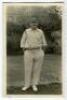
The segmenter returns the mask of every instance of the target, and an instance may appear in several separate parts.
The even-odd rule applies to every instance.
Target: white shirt
[[[33,30],[30,28],[25,30],[21,39],[20,47],[23,48],[31,48],[40,47],[44,45],[44,46],[48,44],[47,43],[44,35],[42,30],[37,28],[36,30]]]

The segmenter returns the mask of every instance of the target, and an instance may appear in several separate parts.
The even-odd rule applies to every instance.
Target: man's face
[[[31,23],[30,25],[33,30],[35,30],[37,28],[38,24],[36,23]]]

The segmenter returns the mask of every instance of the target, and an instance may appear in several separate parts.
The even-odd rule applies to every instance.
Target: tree
[[[57,6],[39,7],[41,6],[36,7],[38,6],[31,6],[15,7],[13,5],[12,9],[11,7],[8,7],[7,20],[7,43],[8,51],[10,47],[11,48],[16,51],[18,50],[19,52],[20,48],[20,41],[22,34],[25,29],[29,27],[29,23],[30,23],[32,17],[36,17],[38,21],[39,25],[39,29],[40,28],[45,32],[43,33],[47,36],[46,37],[48,44],[49,47],[52,46],[53,40],[53,38],[51,34],[52,34],[52,32],[59,30],[61,30],[62,26],[61,28],[62,23],[62,19],[60,15],[61,14],[58,14],[60,11]],[[54,47],[50,47],[52,48]]]

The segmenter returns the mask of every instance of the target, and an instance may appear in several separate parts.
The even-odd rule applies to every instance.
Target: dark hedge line
[[[29,27],[29,23],[30,23],[32,17],[36,17],[38,21],[39,25],[40,26],[37,26],[43,30],[47,40],[48,46],[49,47],[47,47],[45,52],[48,53],[59,53],[60,55],[61,51],[61,35],[62,23],[62,19],[60,14],[58,13],[61,12],[58,8],[57,10],[57,6],[52,6],[44,8],[42,7],[28,7],[14,8],[16,9],[12,8],[13,10],[8,9],[7,18],[8,18],[7,23],[7,35],[6,33],[7,37],[7,54],[17,54],[15,55],[19,54],[23,54],[21,47],[20,49],[20,44],[21,36],[22,36],[25,29]],[[58,46],[58,44],[57,40],[58,41],[60,42]],[[56,32],[58,32],[57,36],[56,33]]]

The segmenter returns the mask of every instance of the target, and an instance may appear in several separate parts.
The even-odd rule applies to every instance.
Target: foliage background
[[[63,7],[59,6],[49,6],[45,7],[39,6],[33,6],[29,5],[31,6],[8,6],[7,9],[7,23],[6,21],[7,27],[7,54],[11,55],[14,54],[12,55],[17,54],[15,55],[20,54],[22,54],[22,49],[20,48],[20,44],[21,36],[22,36],[25,29],[29,27],[29,23],[30,23],[32,17],[36,17],[38,20],[39,26],[37,26],[43,30],[46,37],[46,38],[48,45],[45,52],[47,53],[60,54],[61,54],[61,42],[62,36],[61,38],[62,34],[62,12],[61,8]]]

